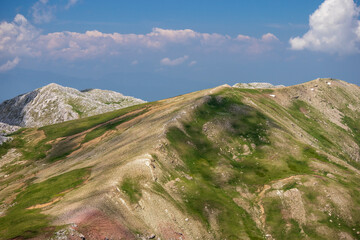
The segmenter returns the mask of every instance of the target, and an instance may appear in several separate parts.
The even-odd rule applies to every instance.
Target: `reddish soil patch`
[[[135,239],[134,235],[124,226],[117,221],[112,219],[107,216],[102,212],[96,209],[92,210],[81,213],[81,216],[78,216],[79,222],[76,223],[78,227],[75,229],[79,232],[83,234],[86,239],[93,239],[95,240],[108,238],[113,240],[128,239]]]
[[[183,240],[187,238],[186,237],[180,230],[175,230],[172,226],[167,223],[163,223],[165,224],[159,226],[161,234],[165,239]]]

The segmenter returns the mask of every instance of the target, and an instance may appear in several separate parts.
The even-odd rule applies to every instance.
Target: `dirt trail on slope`
[[[265,224],[266,216],[264,207],[262,201],[267,190],[271,189],[271,186],[269,185],[264,185],[264,186],[261,192],[259,193],[258,198],[259,198],[257,203],[259,207],[260,211],[260,220],[263,227],[264,228],[265,228]]]
[[[274,184],[274,183],[282,181],[283,182],[287,182],[294,179],[298,177],[309,176],[307,175],[295,175],[285,178],[272,181],[268,184],[266,184],[263,186],[261,192],[259,188],[258,192],[259,191],[258,197],[257,204],[260,210],[260,220],[263,226],[265,227],[266,216],[265,209],[263,205],[263,198],[264,198],[267,191],[273,187],[270,186]]]
[[[36,209],[43,208],[49,206],[58,201],[62,198],[60,197],[58,197],[56,198],[50,202],[42,204],[37,204],[37,205],[26,208],[27,209],[31,210],[32,209]]]

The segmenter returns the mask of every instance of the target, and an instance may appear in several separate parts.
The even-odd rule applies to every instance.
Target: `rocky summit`
[[[81,117],[82,118],[36,128],[23,128],[12,134],[11,139],[0,146],[0,239],[173,239],[360,239],[360,87],[343,81],[331,79],[318,79],[295,86],[247,89],[225,85],[155,102],[141,104],[89,117],[98,111],[82,102],[94,91],[82,92],[54,85],[44,98],[45,88],[2,104],[2,119],[11,119],[18,125],[35,125],[35,118],[43,119],[44,124]],[[103,99],[96,94],[91,101],[112,105],[118,101],[116,97]],[[49,115],[47,109],[58,109],[55,103],[60,103],[64,115]],[[12,108],[17,102],[26,112]]]
[[[254,89],[274,88],[279,88],[286,87],[283,85],[274,85],[270,83],[260,82],[253,82],[251,83],[237,83],[232,86],[236,88]]]
[[[30,92],[5,101],[0,104],[0,122],[12,125],[24,127],[38,127],[95,115],[134,105],[146,102],[133,97],[125,96],[120,93],[112,91],[96,89],[92,89],[80,91],[72,88],[66,87],[53,83]]]

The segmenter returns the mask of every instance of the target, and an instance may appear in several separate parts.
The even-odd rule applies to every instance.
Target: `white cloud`
[[[191,61],[189,64],[189,66],[193,66],[197,64],[197,61]]]
[[[168,58],[164,58],[159,62],[163,65],[170,66],[174,66],[179,65],[185,62],[188,58],[188,57],[186,54],[185,56],[177,58],[172,60]]]
[[[301,37],[296,37],[289,40],[292,50],[301,50],[308,49],[314,51],[319,51],[331,53],[346,54],[359,53],[360,35],[360,22],[358,19],[360,10],[353,0],[325,0],[311,16],[310,14],[309,23],[310,28],[308,32]]]
[[[12,69],[20,62],[20,59],[17,57],[15,58],[11,61],[12,60],[9,60],[4,64],[0,66],[0,72],[4,72]]]
[[[249,36],[239,34],[236,39],[240,41],[247,41],[253,39]]]
[[[32,6],[31,10],[33,18],[35,23],[46,23],[51,21],[54,17],[55,6],[52,6],[48,5],[48,0],[39,0]]]
[[[272,49],[276,44],[280,42],[279,40],[274,34],[270,33],[267,33],[263,35],[260,39],[244,35],[239,34],[236,38],[236,40],[244,44],[242,45],[238,45],[234,47],[238,51],[245,51],[251,54],[260,54],[264,52],[272,50]]]
[[[261,39],[262,41],[267,42],[277,41],[279,40],[275,35],[271,33],[266,33],[268,34],[264,34]]]
[[[65,5],[65,9],[68,9],[74,5],[79,1],[77,0],[69,0],[66,6]]]
[[[35,40],[39,35],[39,31],[30,24],[23,15],[17,14],[12,22],[0,22],[0,53],[7,55],[11,57],[15,57],[19,55],[37,55],[36,50],[33,45]]]
[[[240,41],[244,41],[261,42],[259,41],[266,42],[272,42],[279,41],[279,40],[274,34],[270,33],[266,33],[259,39],[244,35],[239,34],[236,38],[236,40]]]
[[[131,65],[137,65],[139,63],[138,60],[135,60],[131,62]]]
[[[200,53],[219,52],[225,52],[233,54],[258,54],[266,51],[270,51],[279,41],[274,35],[269,33],[264,35],[259,39],[247,36],[240,35],[236,38],[231,38],[230,36],[213,33],[202,33],[189,29],[179,30],[155,28],[150,32],[146,34],[103,33],[97,30],[87,31],[83,33],[65,31],[61,32],[54,32],[46,34],[41,34],[41,30],[35,27],[22,15],[18,13],[12,22],[0,22],[0,55],[4,58],[8,59],[18,57],[27,57],[47,59],[60,59],[71,60],[95,58],[101,56],[118,56],[126,54],[135,54],[158,51],[171,52],[172,50],[180,47],[183,52],[196,52]],[[176,65],[186,60],[186,56],[181,58],[173,60],[166,58],[162,61],[162,65]],[[39,1],[40,4],[47,4],[46,0]]]
[[[159,28],[154,28],[152,32],[147,35],[148,37],[153,38],[161,39],[165,39],[172,42],[184,42],[190,39],[194,39],[202,36],[201,35],[201,34],[194,31],[190,29],[180,30],[163,29]]]

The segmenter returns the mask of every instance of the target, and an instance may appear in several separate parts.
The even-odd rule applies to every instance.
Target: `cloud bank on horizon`
[[[264,34],[261,39],[240,35],[235,38],[225,35],[214,33],[202,33],[189,29],[178,30],[155,28],[149,33],[145,34],[135,34],[105,33],[95,30],[87,31],[83,33],[65,31],[45,34],[41,34],[41,30],[32,25],[23,15],[17,14],[12,22],[2,22],[0,25],[0,50],[2,54],[11,57],[43,57],[55,59],[65,59],[70,60],[90,58],[102,55],[119,55],[125,51],[154,50],[164,50],[171,45],[180,45],[190,48],[195,48],[206,51],[224,51],[237,53],[241,52],[258,53],[271,50],[274,44],[280,41],[271,33]],[[175,65],[168,61],[163,61],[163,65]]]
[[[165,56],[160,61],[161,66],[177,66],[189,60],[188,66],[194,66],[197,62],[190,58],[188,52],[195,53],[213,52],[231,54],[256,55],[262,54],[278,48],[285,48],[279,39],[272,33],[265,33],[262,37],[258,38],[240,34],[234,38],[223,34],[198,32],[191,29],[173,29],[153,28],[151,32],[145,34],[104,33],[97,30],[90,30],[83,33],[66,31],[54,32],[43,34],[41,29],[33,24],[21,14],[17,14],[12,22],[0,22],[0,51],[1,57],[5,63],[0,66],[0,71],[4,72],[17,66],[22,58],[41,58],[55,61],[59,59],[70,61],[89,59],[93,59],[100,56],[124,56],[128,53],[138,54],[140,56],[145,52],[163,52]],[[360,39],[360,21],[358,20],[360,9],[353,0],[325,0],[309,18],[309,30],[301,37],[290,38],[289,42],[291,50],[309,50],[341,55],[359,53]],[[50,6],[47,0],[39,0],[31,8],[34,23],[39,24],[48,22],[52,20],[57,6]],[[170,57],[172,48],[180,48],[185,51],[181,55]],[[67,4],[63,9],[67,9],[76,4],[79,0],[69,0]]]

